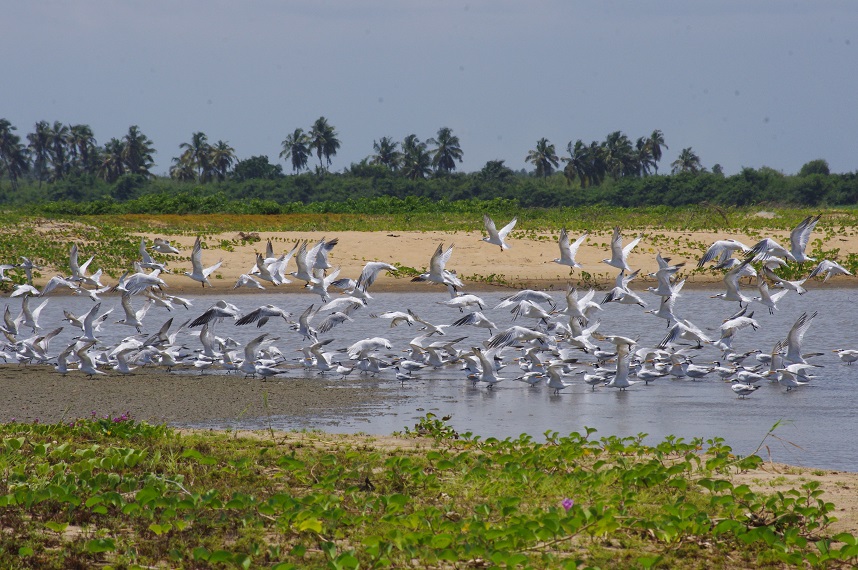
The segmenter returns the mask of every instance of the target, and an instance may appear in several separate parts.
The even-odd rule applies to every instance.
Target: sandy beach
[[[222,259],[224,264],[214,273],[212,293],[229,292],[239,276],[252,270],[257,252],[264,254],[267,240],[271,240],[276,256],[287,252],[299,241],[337,238],[339,242],[330,255],[330,264],[340,268],[340,277],[357,278],[366,262],[381,261],[423,271],[438,245],[455,246],[447,267],[463,279],[468,290],[480,290],[491,287],[529,288],[547,290],[565,289],[569,284],[581,286],[613,284],[618,271],[601,261],[610,257],[611,229],[598,233],[590,234],[578,251],[577,260],[584,268],[572,270],[551,261],[559,256],[558,233],[513,233],[509,241],[511,249],[504,251],[481,240],[482,232],[339,232],[325,235],[320,232],[259,232],[260,241],[241,242],[235,233],[207,236],[204,243],[212,245],[203,251],[203,264],[209,266]],[[697,261],[709,245],[719,239],[732,238],[752,247],[760,238],[757,234],[646,230],[642,232],[625,231],[623,235],[625,245],[642,233],[643,238],[629,256],[630,267],[641,270],[631,288],[644,289],[656,281],[646,275],[657,270],[656,254],[670,258],[673,264],[686,263],[676,278],[687,278],[686,287],[712,287],[721,285],[723,273],[706,269],[697,271]],[[189,261],[159,255],[175,273],[164,278],[174,292],[193,290],[202,293],[201,285],[180,274],[191,267]],[[828,237],[817,231],[812,238],[821,240],[822,250],[839,249],[839,259],[844,260],[849,253],[858,253],[858,235],[846,234]],[[408,290],[439,286],[412,282],[410,278],[382,274],[372,288],[379,291]],[[186,257],[189,253],[196,236],[175,236],[148,234],[147,238],[161,237],[172,241]],[[789,247],[789,233],[781,230],[766,235]],[[841,276],[828,282],[837,286],[852,286],[853,278]],[[298,282],[279,286],[284,291],[297,289],[302,285]],[[235,243],[231,251],[216,248],[223,241]],[[288,270],[293,271],[295,267],[292,260]],[[45,273],[45,281],[53,273]],[[821,279],[812,285],[821,286]]]

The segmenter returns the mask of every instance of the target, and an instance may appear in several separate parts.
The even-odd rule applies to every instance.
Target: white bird
[[[330,298],[328,291],[329,286],[336,280],[340,272],[340,268],[338,266],[330,275],[326,276],[324,274],[324,270],[315,268],[313,269],[314,279],[307,283],[305,287],[313,293],[319,294],[324,302],[328,302]]]
[[[157,237],[153,239],[153,245],[148,249],[161,253],[168,253],[179,254],[180,252],[176,247],[172,246],[170,242],[162,238]]]
[[[621,304],[635,304],[645,308],[646,304],[641,297],[628,288],[628,284],[636,277],[640,270],[636,270],[627,276],[625,274],[625,270],[621,270],[615,281],[615,287],[607,293],[601,303],[603,305],[610,302],[617,302]]]
[[[591,289],[579,299],[577,291],[574,287],[569,286],[565,296],[567,307],[559,312],[573,318],[577,318],[581,319],[585,322],[589,321],[589,316],[592,311],[597,310],[603,310],[600,304],[596,303],[593,299],[595,295],[595,289]]]
[[[276,286],[282,284],[283,282],[279,273],[276,269],[276,261],[266,265],[265,260],[261,254],[257,253],[254,275],[258,275],[260,279],[270,282]],[[248,275],[245,274],[242,276],[253,281],[258,285],[257,281]]]
[[[77,244],[73,244],[70,250],[70,265],[71,275],[68,280],[75,282],[87,282],[86,270],[94,258],[94,254],[82,264],[78,264],[78,249]]]
[[[75,289],[79,286],[77,284],[61,276],[53,276],[45,285],[42,290],[37,296],[42,297],[47,295],[59,287],[66,287],[70,289]]]
[[[794,364],[806,364],[801,351],[804,336],[809,328],[813,320],[817,315],[817,311],[809,315],[805,312],[799,318],[790,329],[786,341],[786,352],[784,359],[787,363]]]
[[[96,324],[96,320],[103,322],[113,309],[111,309],[96,319],[96,315],[102,303],[97,303],[91,307],[91,308],[82,319],[82,325],[83,335],[78,339],[85,342],[96,341],[95,333],[97,329]]]
[[[770,314],[774,314],[774,312],[777,308],[777,302],[785,295],[789,292],[789,289],[783,289],[771,295],[767,282],[763,279],[758,277],[757,286],[760,293],[760,297],[756,297],[752,300],[758,301],[767,307]]]
[[[219,300],[212,305],[200,316],[191,322],[190,327],[194,327],[209,323],[218,322],[222,319],[228,317],[238,320],[240,311],[237,306],[224,300]]]
[[[644,235],[642,234],[633,240],[623,248],[623,241],[620,228],[615,226],[610,246],[612,255],[610,259],[603,259],[602,261],[613,267],[630,272],[631,269],[627,262],[628,256],[634,247],[640,242]]]
[[[499,230],[496,229],[495,222],[486,214],[484,214],[484,226],[488,236],[482,238],[482,241],[499,246],[502,251],[510,248],[505,239],[515,226],[517,222],[517,217],[514,217],[509,223]]]
[[[479,311],[475,311],[464,316],[452,323],[452,326],[475,326],[475,327],[488,329],[490,336],[492,331],[497,329],[497,326]]]
[[[743,399],[748,395],[752,394],[752,393],[760,388],[760,386],[751,384],[746,384],[738,381],[734,381],[731,386],[731,390]]]
[[[139,251],[141,258],[139,263],[142,268],[149,269],[158,269],[165,273],[170,273],[170,272],[163,263],[155,261],[147,251],[145,237],[140,240]]]
[[[153,287],[167,287],[166,282],[159,277],[160,270],[155,270],[150,273],[139,271],[129,276],[125,279],[125,275],[120,279],[120,283],[116,285],[115,289],[123,292],[127,292],[133,296]]]
[[[381,337],[374,337],[361,340],[354,343],[347,348],[346,351],[350,360],[360,360],[367,357],[371,353],[383,348],[388,350],[392,350],[392,345],[389,340]]]
[[[858,361],[858,350],[852,349],[836,349],[831,352],[835,352],[840,360],[844,363],[848,365],[852,364],[856,361]]]
[[[131,294],[127,292],[122,294],[121,301],[121,305],[125,315],[124,319],[117,321],[116,324],[121,324],[133,327],[139,332],[142,332],[142,321],[151,306],[151,301],[147,300],[139,310],[135,311],[130,302]]]
[[[793,254],[771,238],[764,238],[754,245],[749,252],[749,257],[753,256],[753,261],[765,261],[771,257],[779,257],[795,261]]]
[[[577,252],[582,243],[588,238],[590,232],[586,232],[573,243],[571,243],[566,229],[562,228],[559,235],[558,244],[560,252],[560,257],[553,260],[552,261],[561,265],[565,265],[570,267],[570,275],[574,268],[582,268],[582,265],[575,260]]]
[[[318,333],[322,334],[326,333],[336,326],[348,321],[350,322],[354,321],[347,314],[339,311],[335,311],[325,317],[316,329]]]
[[[496,384],[505,379],[498,376],[494,364],[482,350],[477,347],[473,347],[472,350],[479,360],[480,364],[480,368],[479,372],[470,374],[469,377],[473,382],[475,386],[479,382],[483,382],[487,383],[490,389]]]
[[[34,269],[39,270],[43,268],[36,264],[31,260],[27,257],[21,256],[20,259],[23,259],[22,263],[18,264],[17,267],[24,270],[26,277],[27,281],[27,285],[33,286],[33,280],[32,273]]]
[[[13,264],[0,264],[0,282],[5,281],[11,281],[11,279],[5,275],[5,270],[16,268],[17,266]]]
[[[329,254],[338,243],[338,237],[328,241],[322,238],[320,247],[316,255],[313,265],[313,269],[322,270],[324,277],[324,271],[331,268],[328,258]]]
[[[457,289],[465,287],[463,282],[453,273],[445,269],[446,265],[451,257],[453,250],[452,244],[444,251],[443,244],[439,244],[435,252],[430,259],[430,264],[428,272],[420,274],[412,279],[413,282],[421,282],[426,281],[451,286]]]
[[[815,259],[807,256],[805,252],[807,246],[810,240],[810,236],[821,217],[821,214],[816,216],[808,216],[791,231],[790,238],[790,253],[792,257],[796,262],[801,263],[808,261],[815,261]]]
[[[316,339],[317,331],[312,328],[310,324],[310,321],[314,315],[313,310],[314,305],[312,303],[300,316],[297,324],[293,325],[293,329],[297,331],[302,337],[307,340]]]
[[[246,287],[260,289],[264,290],[266,288],[258,282],[255,278],[250,275],[246,274],[241,274],[232,289],[236,289],[242,287]]]
[[[779,383],[787,387],[787,391],[790,391],[794,388],[808,384],[813,377],[806,375],[807,370],[814,368],[816,366],[802,363],[794,363],[782,368],[776,369],[779,374],[778,379]]]
[[[607,386],[619,388],[622,391],[638,382],[629,380],[630,364],[631,357],[627,345],[619,345],[617,356],[617,369],[616,373]]]
[[[512,345],[521,342],[525,342],[533,340],[539,340],[545,342],[549,339],[548,334],[528,328],[519,326],[513,326],[503,331],[498,333],[490,338],[486,345],[489,348],[499,348]]]
[[[464,309],[468,307],[477,307],[482,310],[485,306],[485,302],[479,296],[471,294],[460,294],[462,295],[457,295],[446,301],[436,303],[454,308],[458,308],[460,312],[464,312]]]
[[[29,296],[24,296],[22,299],[22,309],[20,326],[31,328],[35,334],[41,328],[38,322],[41,312],[48,303],[49,299],[45,299],[39,306],[31,310],[29,304]]]
[[[366,300],[352,296],[336,298],[323,305],[319,308],[319,312],[327,311],[330,310],[343,312],[350,315],[353,311],[366,305]]]
[[[546,303],[552,307],[552,309],[556,307],[556,303],[550,294],[540,291],[525,289],[512,295],[502,298],[501,302],[496,305],[493,309],[499,309],[511,307],[518,305],[521,301],[531,301],[539,303]]]
[[[730,302],[738,302],[740,306],[749,304],[753,299],[741,293],[739,289],[739,279],[744,268],[749,266],[750,260],[746,259],[727,272],[724,277],[723,281],[727,289],[725,293],[716,294],[711,298],[718,298]]]
[[[442,336],[446,335],[444,329],[451,325],[435,325],[420,317],[410,309],[407,309],[407,313],[412,317],[414,321],[425,326],[420,330],[429,331],[425,333],[427,337],[435,334]]]
[[[381,271],[396,272],[397,268],[393,265],[383,262],[375,261],[366,263],[355,285],[354,290],[366,293],[369,287],[374,283]]]
[[[377,318],[390,319],[390,323],[389,328],[392,328],[404,323],[409,326],[413,325],[415,321],[411,314],[401,311],[388,311],[378,315],[372,314],[371,317]]]
[[[312,247],[308,249],[309,242],[302,242],[295,256],[297,270],[291,273],[293,276],[308,283],[312,282],[316,278],[313,274],[313,270],[318,253],[325,243],[323,238]]]
[[[282,317],[288,324],[289,318],[293,315],[281,308],[271,304],[261,306],[247,314],[238,318],[235,323],[238,327],[255,322],[257,327],[261,327],[266,324],[271,317]]]
[[[79,361],[78,366],[78,370],[84,373],[90,378],[95,375],[105,375],[106,373],[97,369],[96,363],[92,356],[88,351],[95,343],[93,342],[82,344],[75,352],[75,353]]]
[[[562,363],[555,363],[557,364],[552,364],[547,367],[546,372],[548,376],[547,386],[554,390],[554,394],[556,395],[560,393],[560,391],[572,385],[571,383],[568,383],[563,380],[563,369],[564,367]]]
[[[727,239],[714,242],[707,250],[698,262],[698,268],[702,268],[707,262],[718,259],[716,265],[720,266],[726,262],[732,255],[736,251],[749,252],[750,248],[744,244],[734,239]]]
[[[823,283],[827,282],[830,277],[838,275],[852,275],[852,273],[836,262],[831,260],[823,260],[812,270],[808,277],[808,278],[812,278],[824,273],[825,277]]]
[[[223,261],[222,259],[210,267],[204,268],[202,264],[202,251],[201,238],[198,236],[195,241],[191,256],[192,272],[184,272],[184,275],[196,281],[200,282],[203,287],[207,284],[211,287],[213,286],[208,279],[208,276],[220,267]]]
[[[794,291],[801,295],[807,292],[803,285],[808,277],[800,280],[789,281],[781,278],[770,269],[768,267],[764,266],[762,270],[765,276],[775,282],[775,284],[788,290]]]

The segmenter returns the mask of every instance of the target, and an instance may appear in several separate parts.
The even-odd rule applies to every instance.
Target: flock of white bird
[[[602,262],[619,270],[614,287],[598,300],[594,289],[583,292],[569,286],[562,308],[550,293],[525,289],[505,298],[491,310],[512,314],[513,326],[500,330],[485,313],[490,309],[480,296],[463,292],[465,285],[454,271],[447,269],[454,247],[438,245],[425,272],[412,279],[446,287],[450,298],[440,304],[459,310],[456,321],[432,324],[409,308],[372,314],[370,288],[382,272],[396,272],[396,266],[380,261],[369,262],[355,279],[341,277],[328,259],[338,240],[296,243],[288,252],[276,254],[269,240],[266,255],[260,254],[232,288],[264,289],[297,280],[323,300],[302,310],[295,321],[292,313],[270,303],[246,312],[223,298],[195,313],[190,300],[167,293],[168,267],[151,256],[178,254],[179,250],[164,239],[141,240],[139,261],[115,285],[103,285],[101,270],[88,275],[92,257],[79,264],[77,245],[71,246],[68,276],[55,276],[40,290],[32,285],[32,270],[41,268],[25,257],[18,265],[0,265],[0,273],[15,266],[25,271],[28,283],[16,286],[10,297],[21,297],[21,311],[14,319],[7,303],[1,329],[7,340],[0,357],[13,364],[50,364],[62,375],[74,370],[92,377],[114,371],[125,375],[140,367],[174,370],[219,370],[262,379],[296,372],[346,376],[353,373],[389,376],[404,384],[420,377],[420,370],[445,369],[470,382],[490,388],[505,380],[545,386],[556,394],[578,381],[595,388],[604,386],[621,390],[665,378],[715,378],[728,382],[742,399],[767,382],[778,382],[788,391],[812,381],[816,353],[806,354],[801,345],[817,313],[804,313],[774,346],[745,352],[733,352],[734,339],[742,330],[759,328],[752,309],[759,304],[772,314],[783,295],[804,295],[807,279],[852,274],[833,260],[820,260],[803,280],[791,281],[780,278],[775,271],[788,263],[803,264],[815,261],[805,253],[819,216],[805,218],[791,233],[789,249],[768,238],[749,246],[730,238],[714,242],[697,263],[723,270],[726,291],[713,296],[735,304],[736,313],[723,320],[718,333],[708,333],[677,313],[677,302],[685,282],[676,278],[682,266],[658,255],[657,286],[637,293],[630,286],[639,273],[628,265],[629,254],[644,236],[640,235],[624,246],[620,228],[614,228],[610,256]],[[600,333],[598,315],[614,304],[647,307],[647,293],[659,308],[645,311],[667,322],[666,335],[656,346],[642,346],[631,335]],[[77,316],[64,309],[64,320],[80,331],[71,343],[52,354],[50,344],[63,327],[44,332],[38,320],[48,300],[35,301],[60,288],[88,296],[94,301],[89,311]],[[333,330],[361,318],[377,318],[387,327],[416,326],[421,333],[395,354],[393,343],[381,334],[339,348]],[[119,294],[122,317],[114,322],[135,331],[108,347],[99,340],[114,308],[102,311],[102,295]],[[572,241],[564,228],[558,241],[561,256],[552,261],[573,270],[582,266],[574,259],[587,234]],[[191,253],[192,269],[183,274],[204,286],[222,261],[204,267],[199,237]],[[483,241],[506,250],[516,218],[499,230],[487,215]],[[191,316],[180,324],[172,318],[146,334],[151,309],[171,311],[181,305]],[[227,327],[253,325],[270,329],[242,345],[231,338]],[[276,345],[284,328],[298,344],[303,357],[290,359]],[[836,349],[839,359],[848,364],[858,360],[858,350]],[[692,360],[710,346],[720,355],[704,364]],[[451,331],[487,330],[488,339],[451,335]],[[295,271],[287,270],[294,258]],[[753,285],[740,284],[747,277]]]

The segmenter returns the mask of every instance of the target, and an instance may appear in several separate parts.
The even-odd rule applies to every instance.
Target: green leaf
[[[45,523],[45,527],[52,531],[57,533],[61,533],[65,531],[69,525],[68,523],[63,523],[51,521]]]
[[[207,548],[203,547],[198,547],[193,549],[192,554],[194,560],[199,560],[208,561],[211,555],[211,553]]]
[[[21,557],[26,557],[33,556],[34,552],[34,551],[31,547],[27,546],[23,546],[18,549],[18,556]]]
[[[149,525],[148,529],[158,536],[160,536],[172,530],[172,525],[169,523],[159,524],[153,523]]]
[[[321,533],[323,528],[320,520],[314,517],[310,517],[299,522],[296,527],[298,531],[305,531],[309,530],[317,533]]]
[[[216,550],[209,555],[208,562],[231,562],[233,559],[233,555],[231,552],[224,550]]]
[[[115,551],[116,547],[114,539],[110,538],[102,538],[98,539],[94,539],[87,542],[85,547],[86,551],[92,554]]]
[[[453,536],[447,533],[444,533],[433,536],[430,543],[432,548],[439,549],[445,549],[453,543]]]

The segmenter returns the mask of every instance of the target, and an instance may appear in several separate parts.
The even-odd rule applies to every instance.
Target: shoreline
[[[329,255],[330,265],[341,268],[339,276],[357,279],[367,261],[381,261],[419,272],[425,270],[437,245],[455,247],[446,269],[453,271],[465,282],[465,291],[515,290],[525,288],[562,291],[570,284],[582,289],[592,286],[612,288],[618,271],[601,260],[610,256],[610,231],[589,234],[575,258],[583,267],[570,273],[569,268],[552,262],[559,254],[556,232],[512,233],[511,248],[505,251],[482,241],[483,232],[406,231],[398,232],[260,232],[260,241],[242,241],[232,232],[208,236],[202,254],[203,266],[209,266],[222,259],[223,263],[210,279],[213,288],[205,287],[181,274],[191,267],[188,259],[195,237],[187,235],[135,234],[134,240],[144,236],[149,244],[156,237],[167,239],[181,251],[179,255],[153,254],[157,261],[164,262],[173,273],[162,275],[171,294],[222,294],[254,293],[246,288],[232,289],[238,277],[254,268],[257,253],[264,253],[270,239],[276,256],[287,253],[300,241],[339,240]],[[657,281],[647,274],[657,271],[656,254],[671,259],[672,264],[684,264],[676,276],[677,281],[686,277],[687,289],[723,288],[723,275],[719,272],[696,269],[697,261],[711,242],[729,237],[751,246],[759,240],[759,234],[668,231],[653,229],[644,232],[644,237],[628,256],[630,266],[641,271],[631,285],[632,290],[644,289]],[[440,285],[412,283],[409,276],[395,278],[382,271],[369,292],[445,291]],[[839,260],[858,252],[858,235],[822,235],[818,230],[812,237],[822,251],[837,251]],[[809,288],[858,287],[858,280],[848,276],[838,276],[823,284],[820,277],[809,283]],[[39,288],[55,275],[69,275],[69,267],[45,267],[34,284]],[[265,292],[293,292],[301,290],[303,282],[297,281],[277,287],[267,282]],[[789,232],[775,231],[769,236],[783,244],[789,244]],[[626,244],[640,234],[628,230],[623,236]],[[90,273],[99,268],[97,255],[91,264]],[[290,259],[287,271],[295,270],[295,261]],[[81,256],[87,255],[86,246],[81,244]],[[114,279],[106,278],[104,284],[116,283]],[[812,265],[805,268],[808,274]]]

